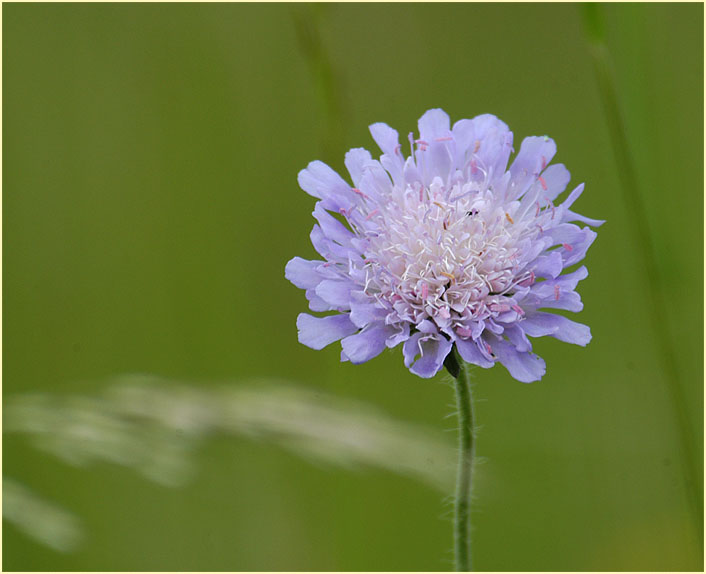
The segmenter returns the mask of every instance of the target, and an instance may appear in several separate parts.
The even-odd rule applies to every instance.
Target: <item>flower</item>
[[[341,339],[341,360],[360,364],[402,343],[405,364],[413,373],[426,378],[437,374],[454,345],[464,361],[486,368],[501,362],[515,379],[524,382],[538,381],[545,372],[545,362],[532,352],[530,337],[549,336],[584,347],[592,338],[588,327],[542,309],[581,310],[583,305],[574,288],[589,274],[584,266],[570,272],[562,273],[583,258],[597,233],[570,222],[581,222],[596,226],[604,223],[572,212],[570,208],[583,191],[583,183],[574,189],[560,206],[553,203],[570,181],[570,174],[562,164],[548,165],[557,149],[550,137],[526,137],[508,170],[513,135],[502,121],[488,114],[456,122],[451,129],[448,115],[440,109],[431,109],[419,121],[419,140],[409,134],[410,156],[405,159],[396,130],[381,122],[370,126],[371,135],[383,152],[378,162],[363,148],[350,149],[344,161],[352,179],[353,187],[323,162],[314,161],[298,174],[301,189],[318,199],[313,214],[318,222],[311,233],[311,242],[323,260],[308,261],[295,256],[286,266],[285,277],[305,291],[312,312],[335,312],[319,318],[302,312],[297,320],[300,342],[317,350]]]

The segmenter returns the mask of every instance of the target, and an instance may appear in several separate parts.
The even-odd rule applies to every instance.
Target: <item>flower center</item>
[[[377,207],[366,231],[369,242],[366,251],[366,292],[395,307],[400,317],[416,324],[427,318],[433,319],[439,327],[449,326],[452,322],[484,318],[492,311],[510,310],[505,297],[517,283],[518,266],[524,239],[534,231],[523,220],[515,221],[508,210],[517,211],[519,202],[503,205],[491,190],[476,182],[460,182],[448,187],[437,177],[427,189],[418,184],[394,188],[386,203]]]

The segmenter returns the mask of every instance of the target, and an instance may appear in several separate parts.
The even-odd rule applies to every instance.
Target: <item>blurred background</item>
[[[473,525],[476,570],[703,570],[701,511],[703,484],[703,6],[699,4],[609,4],[588,12],[579,4],[138,4],[6,4],[3,8],[3,569],[8,570],[426,570],[452,570],[451,497],[455,468],[454,398],[447,376],[421,380],[404,369],[399,347],[362,366],[340,363],[336,344],[318,353],[297,343],[295,316],[307,308],[304,293],[284,280],[284,266],[292,256],[315,257],[309,241],[314,200],[297,187],[297,172],[317,158],[343,173],[344,152],[354,146],[377,152],[366,126],[382,120],[406,135],[427,108],[441,107],[457,120],[491,112],[510,125],[517,145],[525,136],[549,134],[558,144],[557,158],[586,189],[575,210],[607,221],[585,260],[591,276],[579,286],[586,307],[577,319],[591,326],[594,341],[585,349],[550,340],[535,341],[549,368],[543,381],[524,386],[502,368],[477,371],[473,390],[479,427]]]

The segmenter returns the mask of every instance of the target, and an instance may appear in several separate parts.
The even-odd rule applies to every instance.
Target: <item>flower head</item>
[[[570,222],[581,222],[596,226],[602,223],[569,210],[584,189],[582,183],[558,206],[554,202],[569,183],[570,174],[562,164],[548,165],[557,149],[549,137],[527,137],[508,169],[513,137],[507,126],[491,114],[458,121],[451,127],[446,112],[432,108],[419,119],[419,138],[409,135],[410,156],[405,159],[397,132],[382,122],[370,126],[371,135],[384,153],[377,161],[364,148],[351,149],[344,159],[353,183],[352,187],[323,162],[314,161],[298,175],[301,188],[318,199],[313,214],[317,221],[310,238],[322,260],[308,261],[295,256],[286,266],[286,278],[305,291],[312,312],[335,312],[322,317],[301,313],[297,321],[300,342],[317,350],[341,339],[343,360],[362,364],[388,348],[403,344],[404,364],[420,377],[431,377],[441,369],[454,344],[463,360],[487,368],[499,361],[515,378],[526,383],[540,379],[545,371],[544,360],[532,353],[529,337],[549,336],[583,346],[591,340],[589,327],[540,309],[582,310],[582,303],[574,288],[588,273],[584,266],[567,273],[562,272],[582,259],[596,235],[591,229]]]

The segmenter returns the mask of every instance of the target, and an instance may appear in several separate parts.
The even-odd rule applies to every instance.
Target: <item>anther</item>
[[[573,247],[570,245],[566,243],[563,243],[562,246],[565,250],[569,251],[573,251]]]
[[[371,212],[370,212],[366,218],[366,221],[371,219],[374,216],[380,212],[378,211],[380,210],[376,209]]]
[[[441,271],[440,274],[448,278],[453,282],[455,281],[456,277],[452,274],[445,272]]]
[[[557,300],[558,301],[560,297],[560,287],[559,285],[555,285],[554,288],[554,292],[555,300]]]
[[[538,179],[544,191],[545,189],[545,192],[548,188],[546,182],[542,176],[539,176]]]
[[[479,150],[481,143],[478,139],[477,141],[476,139],[474,148],[473,153],[477,153]]]
[[[369,197],[363,192],[359,189],[357,188],[352,188],[352,191],[357,194],[361,196],[366,199],[369,199]]]
[[[505,215],[508,221],[512,224],[514,224],[514,221],[510,215],[506,212]]]
[[[545,157],[543,155],[541,158],[542,162],[541,165],[541,169],[544,170],[546,168],[547,162]]]
[[[450,136],[445,136],[447,137],[443,137],[435,138],[435,141],[439,142],[446,141],[451,141],[454,139]]]

